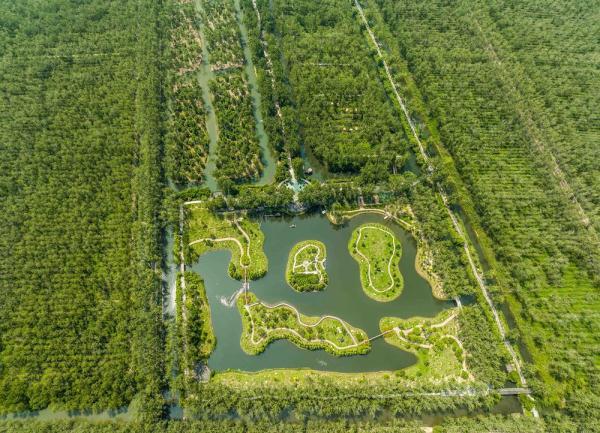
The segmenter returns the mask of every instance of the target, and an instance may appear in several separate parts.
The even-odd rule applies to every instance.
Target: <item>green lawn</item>
[[[258,279],[266,274],[268,266],[268,260],[263,250],[264,236],[258,224],[245,217],[239,215],[221,216],[213,213],[200,205],[188,209],[186,241],[190,248],[186,261],[192,262],[205,252],[221,249],[230,249],[232,256],[229,266],[229,273],[232,278],[243,279],[246,269],[248,279]]]
[[[396,298],[401,294],[403,287],[403,279],[399,269],[399,263],[402,251],[400,242],[388,227],[380,224],[368,223],[360,226],[355,229],[348,244],[348,248],[353,258],[359,263],[361,284],[366,294],[373,299],[382,302],[390,301]]]
[[[462,365],[466,355],[458,337],[458,310],[452,309],[444,311],[433,318],[420,318],[402,319],[390,317],[385,317],[380,320],[380,332],[389,332],[384,337],[386,342],[406,351],[414,353],[418,358],[418,363],[403,372],[407,377],[415,377],[428,376],[442,380],[446,379],[457,380],[472,378],[471,373]]]
[[[370,351],[371,346],[367,335],[363,330],[351,326],[340,319],[332,317],[311,317],[300,314],[291,306],[284,304],[269,306],[260,302],[252,292],[238,299],[238,308],[242,317],[243,329],[241,339],[241,346],[245,352],[253,355],[262,353],[271,341],[285,338],[302,348],[313,350],[322,349],[334,355],[340,356],[345,355],[364,354]]]
[[[298,243],[292,248],[289,254],[286,270],[286,280],[291,287],[299,292],[322,290],[328,285],[328,276],[325,268],[326,248],[322,242],[314,240],[307,240]]]

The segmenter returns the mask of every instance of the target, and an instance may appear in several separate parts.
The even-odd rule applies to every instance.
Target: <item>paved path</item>
[[[311,328],[319,325],[324,319],[331,319],[339,322],[351,338],[353,342],[352,344],[345,346],[339,346],[335,343],[329,340],[316,339],[312,340],[308,340],[302,336],[295,330],[288,328],[276,328],[270,329],[266,332],[283,331],[290,332],[299,338],[310,343],[323,343],[328,344],[339,350],[349,349],[366,343],[371,340],[363,340],[359,342],[349,328],[345,321],[338,317],[329,315],[322,316],[318,321],[313,324],[308,324],[302,321],[300,314],[297,309],[293,306],[284,302],[273,305],[269,305],[259,301],[251,304],[244,305],[244,307],[248,313],[250,318],[252,328],[251,335],[251,340],[253,344],[259,344],[267,338],[267,335],[257,341],[254,337],[255,324],[252,318],[251,309],[253,306],[260,305],[269,309],[273,309],[284,306],[292,310],[296,316],[298,323],[303,326]]]
[[[294,255],[292,267],[292,272],[307,275],[319,275],[319,283],[324,283],[324,277],[323,272],[325,259],[319,260],[321,256],[322,251],[319,245],[310,243],[300,248]],[[304,261],[298,265],[297,261],[297,257],[300,253],[306,249],[311,247],[317,249],[317,252],[315,256],[313,261]],[[309,267],[312,264],[314,264],[314,270],[310,272]],[[296,270],[302,268],[305,270],[302,272],[296,272]],[[319,267],[320,264],[321,270]]]
[[[464,249],[466,254],[472,271],[476,279],[482,293],[493,314],[497,328],[510,355],[522,385],[526,387],[527,383],[522,371],[521,362],[519,358],[506,337],[506,331],[488,291],[486,285],[477,268],[472,257],[468,244],[467,238],[448,204],[447,197],[441,186],[438,185],[438,191],[451,218],[455,229],[464,242]],[[385,59],[383,56],[376,38],[369,25],[362,8],[358,0],[354,0],[355,5],[382,62],[388,79],[392,88],[394,94],[401,108],[410,127],[413,136],[419,146],[420,152],[427,164],[431,173],[433,171],[433,167],[420,139],[404,102],[400,96]],[[538,411],[533,408],[534,416]]]
[[[395,216],[391,213],[385,210],[377,208],[362,208],[344,212],[342,213],[350,218],[357,216],[361,214],[372,213],[383,215],[385,219],[391,219],[404,227],[409,230],[413,230],[413,225],[402,219]]]
[[[381,228],[376,226],[369,225],[359,228],[359,234],[355,243],[356,250],[359,255],[367,262],[368,268],[367,274],[369,282],[369,286],[377,293],[384,293],[392,289],[395,285],[395,281],[393,277],[391,269],[393,261],[396,251],[396,245],[395,236],[390,232]],[[390,285],[386,288],[382,290],[377,289],[374,285],[372,281],[371,274],[371,264],[369,258],[363,254],[360,250],[358,246],[364,229],[375,229],[383,232],[387,234],[392,237],[393,247],[393,251],[391,256],[388,262],[388,274],[391,280]]]

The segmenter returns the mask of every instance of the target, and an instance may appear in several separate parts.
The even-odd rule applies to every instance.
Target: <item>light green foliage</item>
[[[399,264],[402,251],[401,243],[390,229],[380,224],[371,223],[361,225],[354,230],[348,245],[349,252],[355,260],[359,263],[361,284],[365,293],[370,297],[381,302],[391,301],[401,294],[403,287],[403,279],[399,269]]]
[[[229,273],[232,278],[241,279],[245,276],[249,279],[256,279],[261,277],[267,272],[268,262],[263,250],[264,236],[258,224],[245,217],[237,215],[219,216],[199,205],[195,205],[188,210],[189,214],[186,221],[187,225],[187,230],[186,234],[190,248],[188,261],[194,261],[205,252],[220,249],[230,249],[232,256],[229,266]]]
[[[328,276],[325,267],[325,261],[327,257],[326,248],[322,242],[314,240],[308,240],[297,243],[291,250],[289,254],[286,270],[286,280],[293,289],[299,291],[311,291],[322,290],[328,285]]]
[[[241,339],[241,345],[244,351],[250,354],[258,354],[265,350],[269,343],[277,339],[288,339],[295,344],[300,347],[312,350],[322,349],[336,356],[362,354],[369,352],[371,347],[366,333],[360,329],[351,326],[342,320],[330,316],[322,317],[311,317],[300,314],[291,306],[284,304],[271,307],[260,302],[253,293],[248,293],[241,296],[238,300],[238,308],[242,317],[243,328]]]
[[[0,100],[0,400],[0,412],[43,409],[52,404],[56,408],[77,409],[116,408],[128,404],[136,393],[149,413],[154,406],[149,399],[162,397],[160,283],[157,271],[160,267],[159,229],[161,116],[159,38],[160,12],[158,3],[143,1],[44,2],[25,0],[0,2],[0,39],[2,96]]]
[[[380,320],[380,328],[381,332],[387,333],[384,337],[388,343],[417,355],[419,362],[414,366],[402,372],[409,377],[416,377],[427,376],[442,380],[465,380],[473,378],[470,373],[463,365],[466,355],[459,339],[458,320],[459,311],[455,309],[444,311],[432,319],[420,318],[402,319],[389,317],[385,317]]]

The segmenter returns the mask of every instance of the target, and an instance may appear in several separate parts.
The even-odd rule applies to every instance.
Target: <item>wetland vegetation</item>
[[[497,431],[567,433],[600,432],[597,364],[600,268],[600,212],[597,107],[600,99],[597,61],[598,6],[591,1],[439,0],[161,0],[47,0],[0,1],[0,402],[0,433],[241,431],[416,432],[427,428],[436,433]]]

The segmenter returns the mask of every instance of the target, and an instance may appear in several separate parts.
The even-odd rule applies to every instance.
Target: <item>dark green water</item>
[[[312,215],[307,217],[261,219],[261,227],[265,235],[265,251],[269,260],[269,271],[264,278],[251,282],[251,290],[262,300],[268,303],[287,302],[295,306],[301,313],[309,315],[335,315],[364,330],[371,336],[379,334],[379,321],[382,316],[393,316],[407,318],[415,316],[431,317],[453,304],[433,298],[429,284],[415,270],[416,245],[412,236],[396,225],[385,221],[377,215],[365,215],[354,218],[344,227],[335,227],[322,215]],[[209,361],[209,366],[214,370],[237,369],[247,371],[255,371],[270,368],[306,368],[344,372],[360,372],[402,369],[416,362],[414,355],[389,345],[382,338],[372,341],[372,349],[369,354],[346,357],[335,357],[321,350],[311,351],[298,348],[286,340],[279,340],[269,345],[263,353],[257,356],[246,355],[240,347],[241,321],[237,308],[226,307],[218,300],[223,296],[228,297],[240,287],[240,283],[226,275],[230,255],[229,251],[218,251],[204,255],[190,268],[202,276],[205,280],[217,342],[217,346]],[[350,255],[347,246],[352,230],[364,222],[377,222],[385,224],[393,230],[401,241],[403,250],[400,266],[405,285],[402,295],[394,301],[387,303],[379,303],[368,298],[361,289],[358,265]],[[323,292],[311,293],[297,293],[286,284],[284,276],[288,253],[294,244],[305,239],[318,239],[326,244],[327,252],[326,268],[329,275],[329,285]],[[290,224],[296,224],[296,228],[290,228]]]

